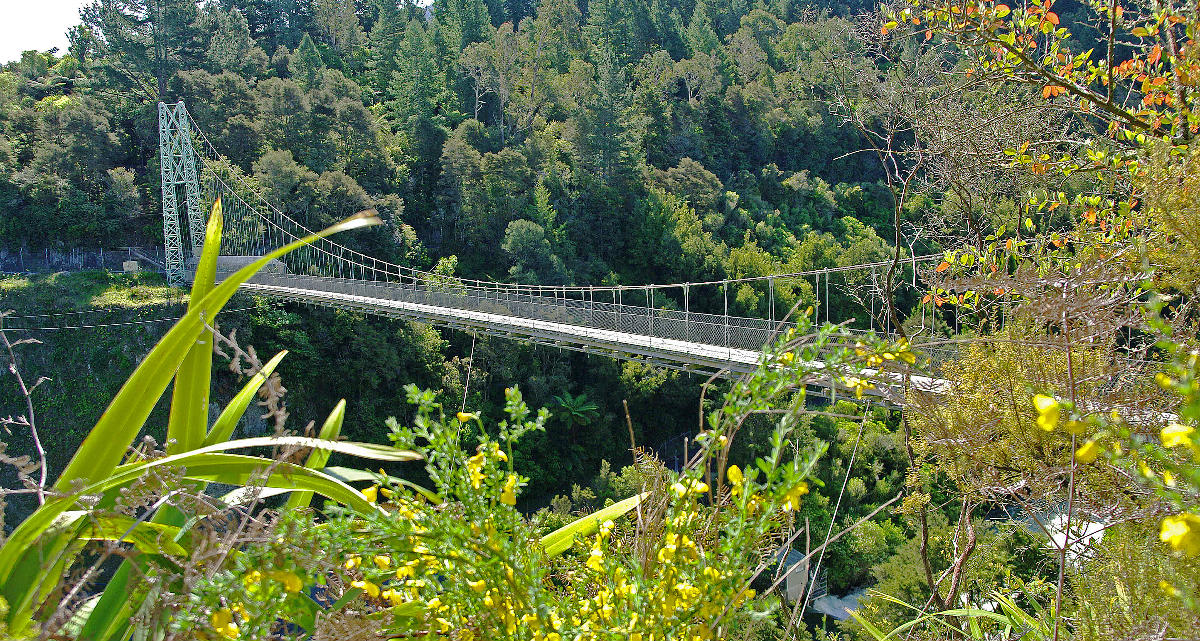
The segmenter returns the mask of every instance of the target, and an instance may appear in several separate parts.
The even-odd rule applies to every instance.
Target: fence
[[[11,273],[50,273],[67,271],[104,270],[115,272],[124,271],[124,264],[129,261],[136,261],[142,271],[163,272],[164,257],[162,248],[137,248],[131,247],[112,250],[99,248],[95,249],[82,249],[78,248],[62,250],[48,248],[37,250],[31,250],[20,247],[15,249],[0,248],[0,272]]]

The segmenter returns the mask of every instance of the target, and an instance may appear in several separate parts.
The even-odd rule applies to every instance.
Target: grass
[[[186,290],[167,286],[163,275],[155,273],[117,274],[104,271],[85,271],[79,272],[0,277],[0,310],[16,310],[17,315],[33,313],[45,313],[94,310],[132,310],[186,301]]]

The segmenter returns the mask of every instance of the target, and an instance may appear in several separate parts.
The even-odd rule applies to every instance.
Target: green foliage
[[[271,253],[217,284],[213,282],[222,226],[220,201],[216,202],[209,222],[207,248],[200,259],[192,300],[185,315],[148,354],[114,398],[53,485],[52,496],[14,529],[0,548],[0,588],[9,606],[4,623],[17,635],[30,632],[33,616],[54,616],[64,572],[76,563],[82,541],[109,538],[126,541],[132,533],[145,533],[136,544],[148,557],[191,552],[174,544],[188,534],[184,518],[171,505],[153,509],[149,516],[166,530],[133,520],[128,527],[104,514],[133,483],[164,471],[178,471],[185,482],[200,488],[210,482],[245,485],[266,471],[263,483],[272,488],[318,492],[360,510],[374,509],[355,490],[319,471],[257,457],[223,453],[231,449],[274,446],[303,445],[385,460],[409,460],[417,455],[390,448],[319,440],[274,437],[215,443],[199,448],[209,435],[206,397],[210,388],[212,335],[200,319],[215,317],[239,285],[269,261],[323,235],[373,222],[361,216]],[[132,559],[123,566],[82,625],[89,636],[107,637],[128,624],[127,617],[138,608],[125,592]],[[119,464],[132,440],[173,378],[175,387],[168,430],[170,437],[165,457],[149,458],[140,453]],[[211,431],[226,434],[235,417],[221,416]],[[99,497],[88,509],[74,510],[84,495]],[[250,389],[241,396],[247,400],[262,381],[252,378]],[[340,418],[328,433],[335,436]]]

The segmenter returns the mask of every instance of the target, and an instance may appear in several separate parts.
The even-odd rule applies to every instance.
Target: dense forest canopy
[[[461,273],[537,283],[657,282],[739,276],[885,257],[888,249],[871,231],[890,239],[890,203],[879,162],[864,153],[859,133],[829,106],[837,61],[862,55],[848,39],[849,22],[828,15],[854,7],[815,8],[794,3],[592,2],[583,10],[574,2],[512,3],[457,0],[422,6],[387,2],[102,1],[85,8],[65,53],[28,52],[0,75],[0,193],[4,194],[3,237],[8,246],[159,245],[156,100],[184,100],[213,145],[256,180],[269,199],[313,229],[368,206],[383,212],[395,242],[371,248],[421,267],[454,254]]]

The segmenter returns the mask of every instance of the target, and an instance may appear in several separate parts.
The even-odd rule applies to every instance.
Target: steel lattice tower
[[[192,143],[191,122],[183,101],[170,105],[159,101],[160,160],[162,180],[162,198],[164,229],[165,263],[169,285],[181,285],[185,283],[187,267],[180,225],[178,201],[178,189],[182,184],[185,194],[185,206],[187,211],[191,253],[198,256],[205,232],[205,222],[201,206],[197,157]]]

